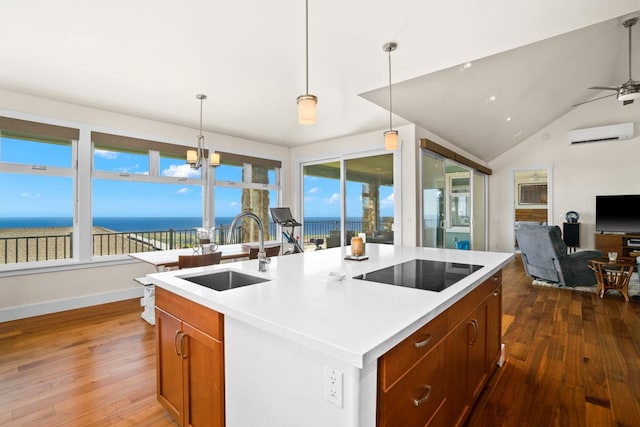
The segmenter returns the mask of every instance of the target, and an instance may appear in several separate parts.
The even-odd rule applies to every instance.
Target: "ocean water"
[[[158,231],[167,230],[170,228],[177,230],[191,229],[202,225],[202,219],[199,217],[96,217],[93,221],[93,226],[100,226],[111,230],[123,232],[136,231]],[[0,228],[29,228],[52,227],[71,227],[73,224],[72,218],[66,217],[0,217]],[[314,222],[339,221],[339,218],[333,217],[307,217],[304,222]],[[223,225],[228,226],[234,217],[219,217],[214,220],[217,228]],[[359,218],[348,218],[347,221],[359,221]]]

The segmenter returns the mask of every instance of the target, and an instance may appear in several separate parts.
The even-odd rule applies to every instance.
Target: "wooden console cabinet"
[[[156,311],[157,399],[172,415],[181,426],[208,426],[223,427],[225,423],[224,408],[224,384],[223,315],[172,293],[157,286],[155,299]]]
[[[605,234],[595,233],[595,247],[603,253],[603,256],[607,256],[607,252],[617,252],[619,257],[633,257],[632,252],[640,252],[640,247],[636,246],[629,246],[629,239],[635,239],[640,240],[640,234]]]
[[[495,370],[501,354],[502,279],[501,270],[446,311],[435,318],[381,357],[378,362],[378,386],[377,427],[407,426],[458,426],[464,423],[470,410],[490,376]]]

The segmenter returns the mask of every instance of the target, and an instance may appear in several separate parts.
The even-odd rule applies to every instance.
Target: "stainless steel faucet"
[[[244,217],[248,217],[255,220],[259,228],[259,249],[258,254],[259,272],[267,272],[267,264],[269,264],[271,260],[266,255],[264,247],[264,228],[263,223],[259,216],[249,211],[244,211],[237,215],[232,221],[228,231],[227,240],[228,242],[233,243],[233,231],[236,226],[237,222]]]

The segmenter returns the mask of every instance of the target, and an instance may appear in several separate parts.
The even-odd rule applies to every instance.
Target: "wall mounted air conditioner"
[[[572,130],[568,132],[568,140],[570,144],[576,144],[606,141],[625,140],[634,137],[634,122],[596,127]]]

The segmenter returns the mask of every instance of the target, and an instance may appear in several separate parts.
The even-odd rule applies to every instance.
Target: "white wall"
[[[134,297],[142,295],[142,289],[131,279],[152,272],[153,268],[140,262],[125,261],[104,263],[83,260],[83,264],[74,267],[36,269],[7,273],[0,272],[0,321],[15,319]],[[198,130],[111,112],[0,90],[0,115],[22,119],[73,127],[81,129],[81,144],[88,144],[89,131],[93,130],[171,143],[196,146]],[[288,190],[289,148],[204,131],[206,147],[210,149],[248,155],[282,161],[282,188],[286,202]],[[89,195],[81,193],[80,198],[84,207],[90,206],[86,201]]]
[[[514,169],[527,169],[548,166],[552,167],[551,183],[552,187],[550,223],[560,225],[564,222],[564,214],[572,209],[580,213],[580,247],[593,248],[595,244],[595,196],[603,194],[640,194],[640,137],[636,136],[640,133],[640,102],[625,106],[611,97],[571,109],[567,114],[492,161],[488,165],[494,170],[490,180],[490,250],[512,252],[514,239],[513,224],[513,187],[512,178]],[[600,126],[635,121],[635,137],[630,140],[572,145],[568,145],[567,132],[573,129]]]

